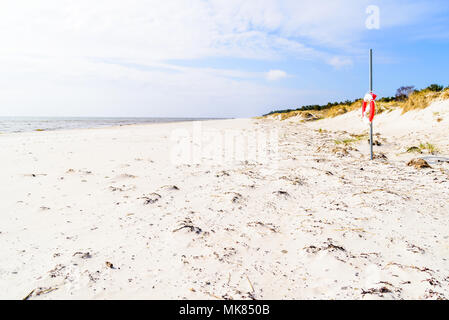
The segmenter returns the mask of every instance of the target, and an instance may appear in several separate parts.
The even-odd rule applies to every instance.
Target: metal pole
[[[373,90],[373,66],[372,61],[373,55],[373,51],[374,50],[370,49],[369,54],[369,80],[369,89],[371,93]],[[373,160],[373,125],[371,121],[370,124],[370,159]]]

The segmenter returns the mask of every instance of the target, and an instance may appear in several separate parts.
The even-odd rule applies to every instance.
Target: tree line
[[[391,97],[383,97],[377,100],[380,102],[405,101],[412,93],[417,92],[429,91],[434,92],[440,92],[446,89],[449,89],[449,86],[445,87],[441,85],[437,84],[433,84],[423,89],[419,90],[415,89],[415,86],[403,86],[397,89],[395,95]],[[312,111],[310,110],[318,111],[328,109],[340,105],[349,105],[361,99],[357,99],[353,100],[347,100],[339,102],[328,102],[327,104],[321,105],[316,104],[314,105],[308,105],[302,106],[298,108],[292,109],[293,108],[285,109],[275,110],[268,113],[263,116],[265,116],[277,113],[288,113],[294,111]]]

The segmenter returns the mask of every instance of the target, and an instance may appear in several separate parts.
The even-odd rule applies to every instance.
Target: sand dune
[[[375,147],[377,159],[369,161],[365,127],[355,111],[336,118],[310,122],[242,119],[203,122],[203,129],[212,129],[224,136],[226,131],[234,130],[242,137],[251,137],[252,132],[276,132],[278,140],[277,148],[267,149],[277,158],[275,168],[257,160],[210,161],[210,152],[191,163],[174,163],[172,156],[174,147],[173,132],[181,130],[194,134],[195,129],[192,123],[155,124],[85,130],[73,130],[0,135],[1,156],[0,213],[0,298],[23,299],[114,299],[318,299],[436,299],[449,297],[449,162],[433,161],[430,168],[418,169],[406,163],[414,157],[448,156],[448,102],[439,102],[426,109],[401,115],[396,111],[380,114],[375,121],[376,138],[380,145]],[[440,154],[406,153],[407,149],[425,142],[436,144]],[[207,146],[212,150],[215,143],[209,141]]]

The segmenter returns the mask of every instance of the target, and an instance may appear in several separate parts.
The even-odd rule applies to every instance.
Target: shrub
[[[396,97],[383,97],[381,98],[377,101],[387,103],[392,101],[396,101]]]
[[[431,84],[430,86],[425,89],[426,90],[428,90],[434,92],[439,92],[443,91],[444,87],[441,85],[435,84]]]
[[[408,98],[410,94],[414,91],[415,87],[413,86],[401,86],[403,87],[398,88],[396,92],[395,98],[399,101],[403,101]]]

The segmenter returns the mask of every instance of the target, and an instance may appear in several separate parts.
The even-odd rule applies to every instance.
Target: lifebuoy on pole
[[[376,106],[375,104],[375,100],[378,96],[371,92],[370,92],[364,96],[364,99],[362,109],[362,118],[364,121],[368,123],[372,123],[375,113]],[[368,112],[367,111],[367,107],[369,103],[369,107],[370,105]]]

